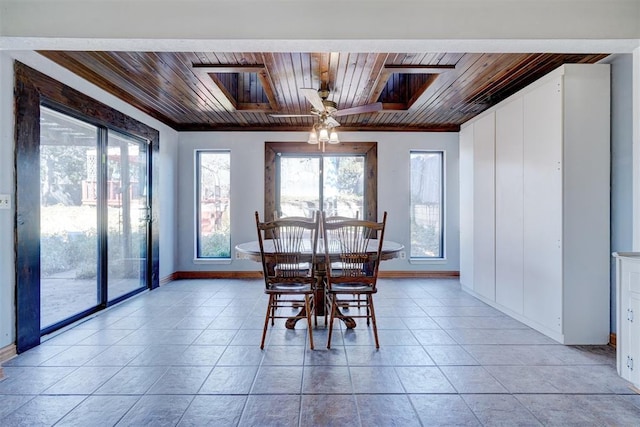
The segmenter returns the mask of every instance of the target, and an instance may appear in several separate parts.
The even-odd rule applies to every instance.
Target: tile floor
[[[363,323],[355,329],[335,332],[331,351],[325,349],[327,332],[322,321],[314,332],[317,350],[309,351],[303,321],[292,331],[279,324],[270,330],[264,352],[258,349],[266,301],[260,280],[196,280],[176,281],[136,297],[80,323],[48,339],[43,344],[3,364],[6,377],[0,384],[0,426],[165,426],[312,426],[527,425],[605,425],[640,426],[640,397],[615,372],[615,352],[609,347],[566,347],[555,342],[462,292],[457,280],[386,280],[381,280],[376,302],[381,348],[375,352],[371,331]]]

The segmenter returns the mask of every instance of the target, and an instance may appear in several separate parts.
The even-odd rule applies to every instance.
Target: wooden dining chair
[[[359,219],[359,211],[356,211],[354,216],[352,217],[340,215],[331,215],[326,217],[324,221],[330,223],[334,223],[343,221],[347,221],[355,219]],[[332,270],[341,270],[342,266],[341,262],[335,261],[330,264]],[[327,293],[326,303],[327,307],[330,307],[330,301],[329,296]],[[348,310],[350,306],[345,302],[342,306],[343,309]],[[329,244],[337,244],[337,241],[333,241]],[[360,295],[353,295],[359,299],[360,301]],[[325,310],[325,313],[327,313],[331,310],[329,309]],[[334,251],[334,248],[330,248],[331,251]],[[327,319],[325,315],[325,324]],[[322,222],[321,225],[322,228]]]
[[[328,222],[327,217],[323,215],[322,226],[325,256],[325,265],[330,266],[332,262],[340,262],[340,268],[326,268],[326,291],[330,299],[331,307],[327,348],[330,348],[331,343],[334,320],[340,307],[348,306],[357,309],[349,312],[349,317],[356,318],[367,318],[367,325],[372,324],[376,347],[379,348],[379,344],[373,297],[377,290],[377,279],[386,222],[387,212],[384,213],[382,222],[353,219],[333,222]]]
[[[255,212],[257,230],[265,283],[265,293],[269,296],[267,309],[260,348],[263,349],[269,322],[274,325],[275,319],[284,318],[296,320],[307,319],[310,348],[314,349],[311,319],[316,277],[315,272],[316,254],[319,226],[318,216],[314,219],[288,218],[277,219],[269,222],[260,222],[259,213]],[[298,308],[303,307],[297,315],[285,314],[278,310],[285,308]]]
[[[319,221],[319,211],[312,211],[309,217],[305,216],[295,215],[286,215],[274,209],[273,214],[273,220],[282,219],[292,220],[313,221]],[[303,304],[301,300],[300,302],[294,303],[292,305],[293,308],[303,308]],[[308,267],[307,263],[303,263],[299,266],[304,270]],[[314,310],[315,327],[317,327],[317,317]],[[318,230],[318,237],[321,234]],[[325,324],[326,322],[326,314],[325,316]]]

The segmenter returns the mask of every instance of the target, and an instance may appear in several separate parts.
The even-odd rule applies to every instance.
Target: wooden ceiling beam
[[[264,68],[256,73],[266,96],[269,102],[269,112],[279,111],[279,106],[275,92],[273,82],[270,76],[266,67],[262,67]]]
[[[237,102],[234,96],[230,93],[228,91],[219,79],[212,73],[200,70],[210,78],[214,84],[210,89],[212,90],[213,94],[218,101],[227,111],[232,112],[237,111]]]
[[[377,102],[386,86],[388,81],[392,74],[385,66],[382,69],[378,75],[374,84],[368,102],[369,103]]]
[[[426,82],[415,92],[407,102],[407,109],[410,110],[416,106],[421,104],[425,97],[425,94],[430,85],[436,80],[439,74],[432,74],[430,73],[428,77]]]
[[[389,57],[388,53],[384,54],[377,54],[368,79],[365,85],[365,88],[356,105],[367,104],[373,103],[377,101],[379,94],[374,99],[374,94],[377,89],[377,86],[383,72],[386,62]]]

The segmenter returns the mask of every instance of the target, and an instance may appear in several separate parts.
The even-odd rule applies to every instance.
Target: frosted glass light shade
[[[318,137],[317,133],[315,129],[314,129],[310,132],[309,137],[309,138],[307,142],[310,144],[318,144]]]
[[[329,141],[329,137],[328,130],[325,128],[321,128],[319,133],[318,140],[321,142],[325,142]]]
[[[328,142],[331,144],[337,144],[340,142],[338,136],[337,132],[334,130],[332,130],[330,134],[330,137]]]

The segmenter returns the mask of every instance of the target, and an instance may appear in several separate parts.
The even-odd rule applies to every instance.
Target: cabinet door
[[[623,259],[622,276],[621,286],[617,289],[621,294],[621,312],[619,318],[621,322],[621,335],[619,344],[622,358],[621,363],[621,375],[636,385],[640,385],[640,263],[636,260]]]
[[[495,300],[495,184],[495,115],[492,113],[481,118],[474,123],[474,175],[473,200],[474,220],[473,235],[474,283],[473,287],[474,291],[492,301]]]
[[[640,385],[640,294],[634,293],[630,293],[628,310],[623,313],[624,318],[627,323],[627,333],[625,337],[628,343],[626,346],[626,355],[623,354],[623,365],[622,370],[627,369],[628,374],[627,379],[636,385]]]
[[[496,302],[518,314],[523,314],[523,101],[520,97],[496,110],[495,171],[495,198],[496,204],[495,217]]]
[[[524,302],[524,315],[555,332],[562,333],[562,130],[562,81],[560,77],[537,88],[525,95],[524,99],[523,180],[523,226],[524,274],[523,278]]]
[[[640,260],[635,257],[618,257],[616,261],[618,299],[616,307],[617,311],[617,368],[620,375],[640,387]]]
[[[461,129],[459,135],[459,152],[460,206],[460,282],[465,288],[473,289],[473,220],[474,216],[473,209],[473,132],[474,126],[472,124]]]

